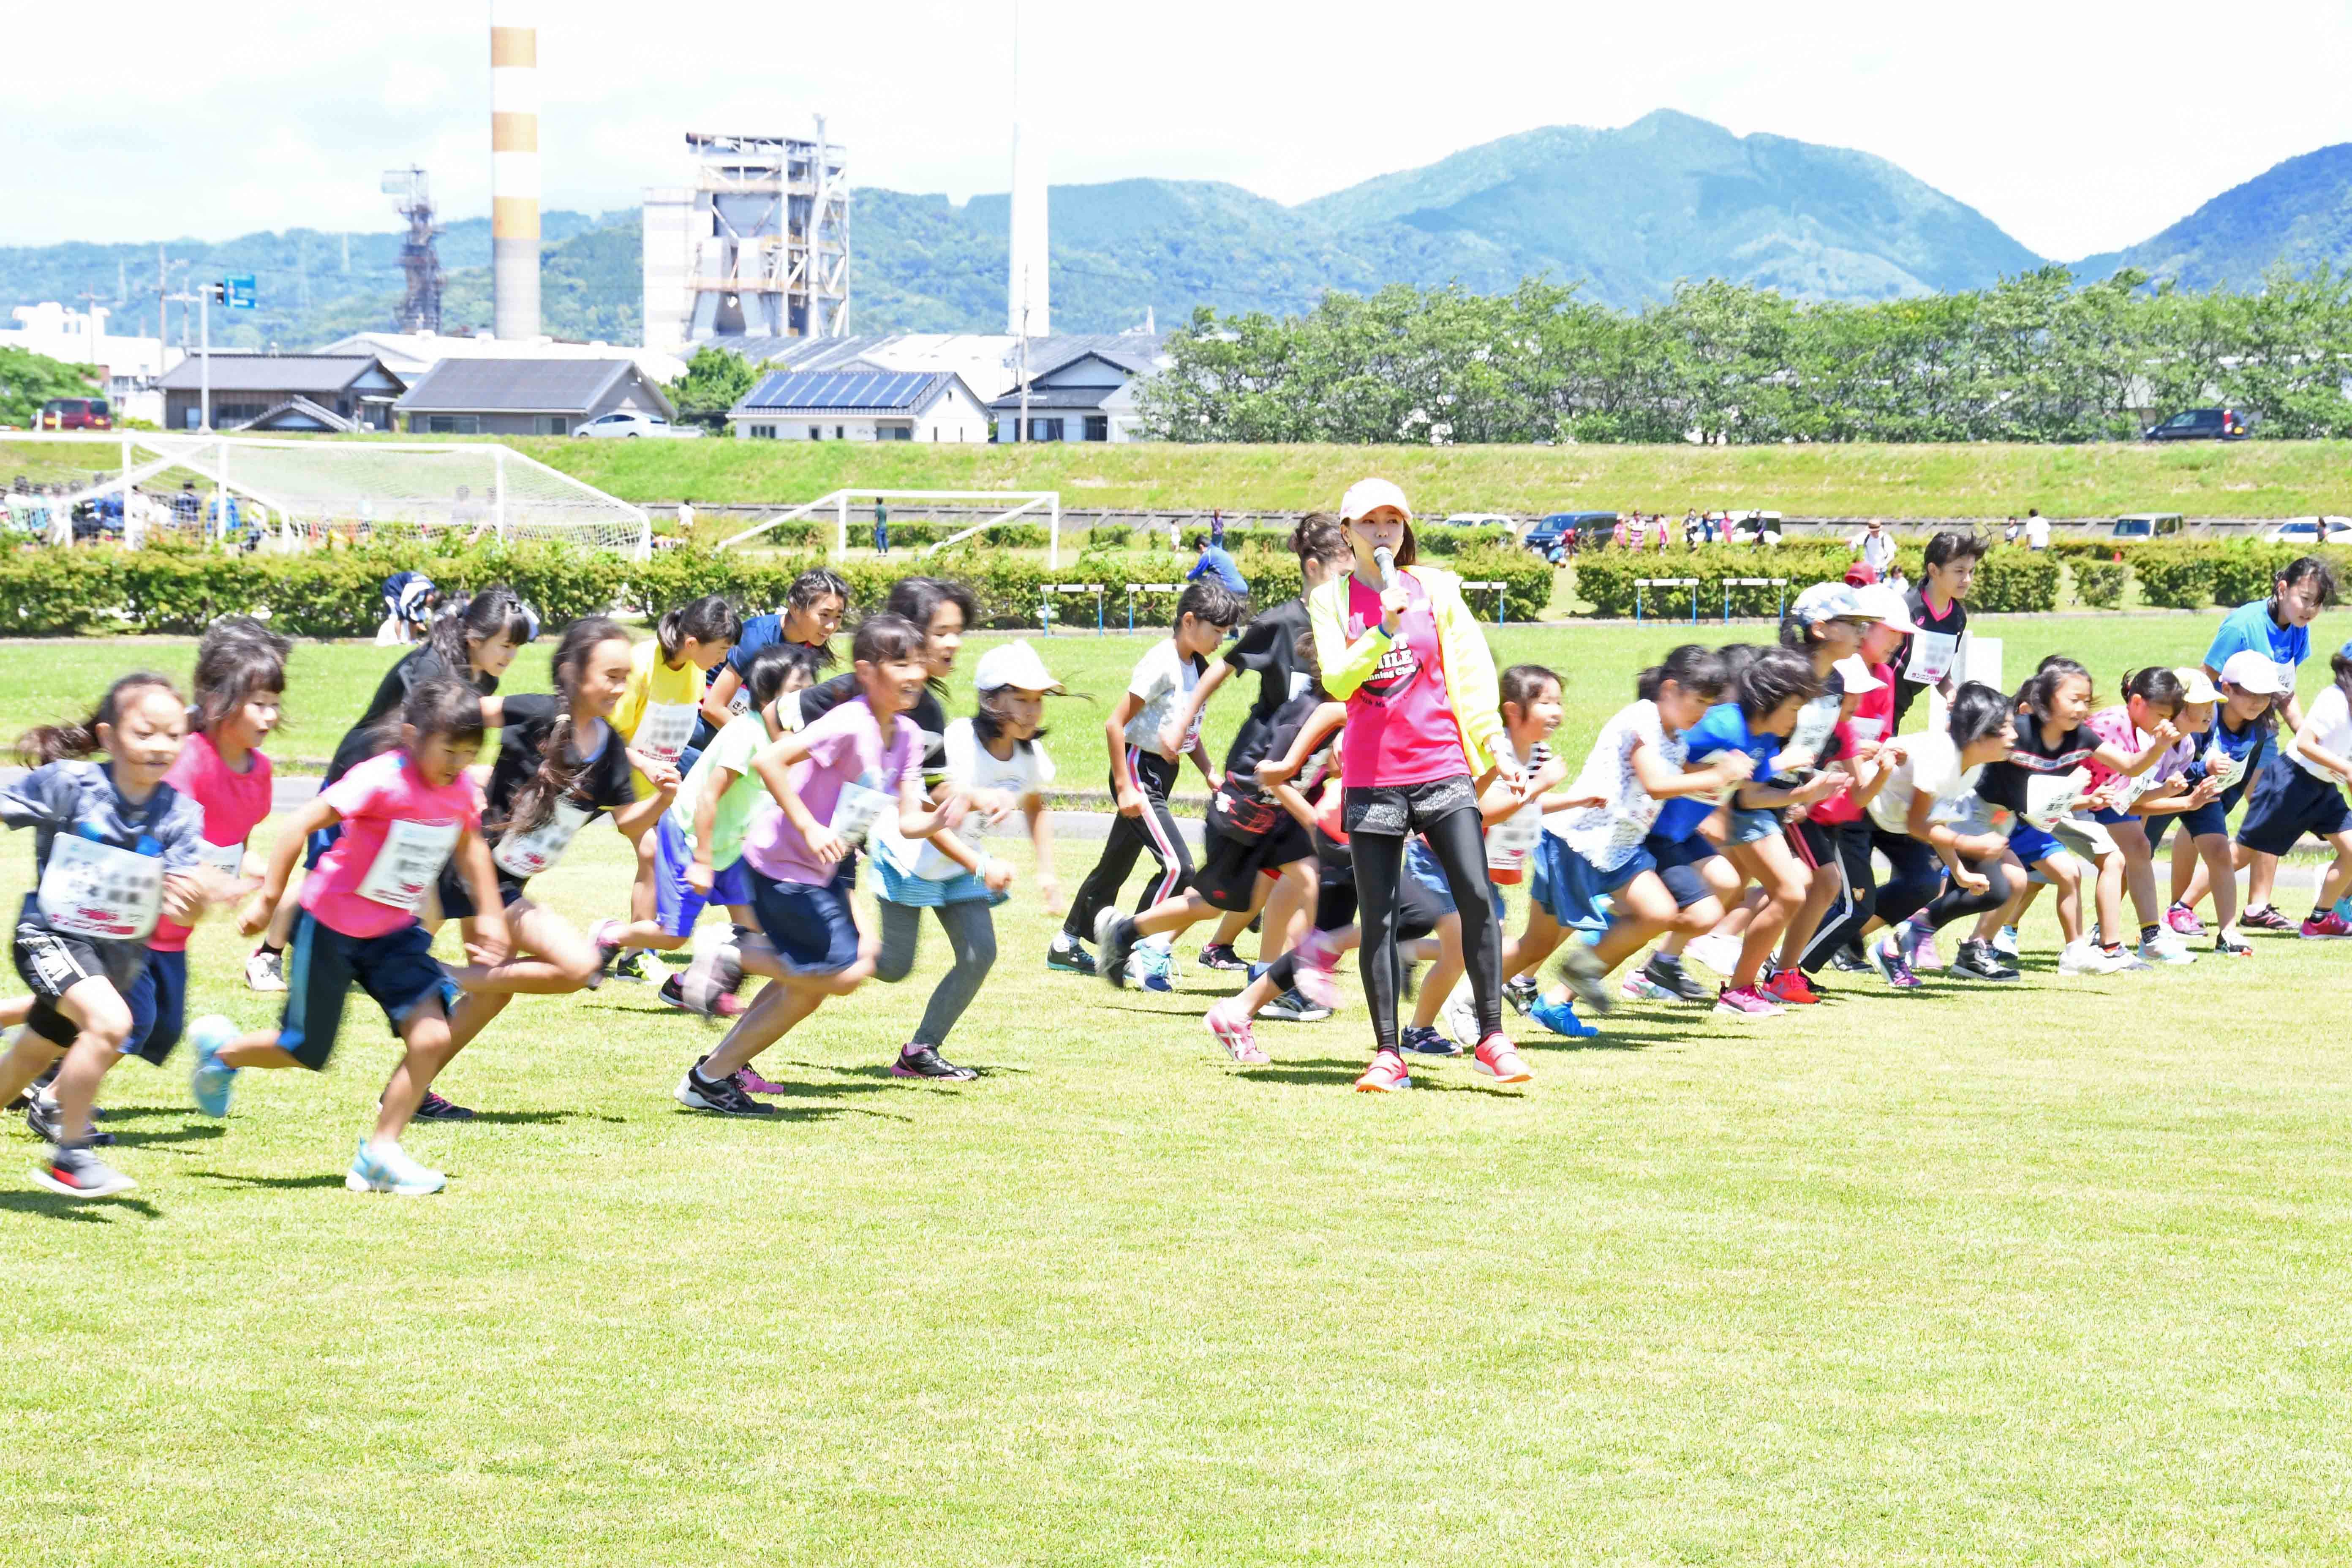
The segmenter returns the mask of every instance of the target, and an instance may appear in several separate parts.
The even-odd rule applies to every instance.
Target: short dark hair
[[[816,649],[805,645],[780,642],[759,648],[752,656],[742,681],[754,709],[764,708],[775,700],[796,670],[803,674],[806,683],[813,683],[819,667]]]
[[[1791,699],[1810,700],[1821,694],[1822,683],[1809,658],[1790,648],[1764,647],[1748,659],[1736,680],[1737,700],[1744,717],[1752,721],[1768,716]]]
[[[1951,702],[1948,716],[1948,732],[1957,746],[1963,750],[1995,734],[2011,717],[2011,700],[1996,688],[1983,682],[1963,682]]]
[[[1246,612],[1246,601],[1220,581],[1212,577],[1202,577],[1189,584],[1178,601],[1171,626],[1179,626],[1187,615],[1205,624],[1228,628],[1237,626]]]
[[[877,664],[895,660],[919,659],[928,638],[925,630],[905,616],[886,610],[866,617],[859,625],[853,641],[853,661]]]
[[[1925,565],[1929,568],[1948,565],[1960,560],[1979,560],[1987,553],[1988,542],[1972,531],[1943,530],[1937,532],[1931,537],[1925,550]]]

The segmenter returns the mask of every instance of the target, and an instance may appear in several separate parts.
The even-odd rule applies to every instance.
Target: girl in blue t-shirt
[[[2277,667],[2279,712],[2290,735],[2303,730],[2304,714],[2295,694],[2297,667],[2309,656],[2309,627],[2322,609],[2336,602],[2338,587],[2332,567],[2323,557],[2301,556],[2278,573],[2269,599],[2244,604],[2225,617],[2203,661],[2209,677],[2218,681],[2232,658],[2250,652],[2271,659]],[[2270,931],[2294,930],[2294,922],[2272,905],[2278,857],[2256,850],[2242,860],[2248,871],[2248,896],[2242,921],[2247,927]]]
[[[2165,922],[2176,935],[2193,938],[2206,933],[2194,908],[2211,890],[2217,916],[2214,951],[2225,956],[2250,957],[2253,951],[2239,931],[2235,863],[2228,822],[2262,763],[2275,724],[2275,672],[2263,656],[2248,654],[2224,668],[2261,688],[2220,680],[2216,702],[2186,704],[2179,725],[2195,746],[2196,754],[2179,776],[2189,792],[2143,809],[2152,853],[2176,820],[2180,824],[2187,842],[2172,857],[2172,900]]]

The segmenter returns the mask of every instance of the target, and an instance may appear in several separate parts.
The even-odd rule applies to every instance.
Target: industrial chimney
[[[1026,109],[1020,50],[1020,4],[1015,0],[1013,17],[1013,119],[1012,184],[1009,207],[1008,333],[1024,338],[1050,336],[1047,185],[1044,149],[1038,137],[1025,136],[1023,117]]]
[[[534,0],[490,0],[492,163],[493,330],[498,339],[529,342],[540,336],[540,208],[539,107]]]

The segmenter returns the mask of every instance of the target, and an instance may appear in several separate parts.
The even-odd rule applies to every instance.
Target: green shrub
[[[1994,546],[1979,563],[1968,601],[1971,608],[1990,613],[2042,613],[2055,609],[2062,572],[2059,561],[2045,552],[2035,552],[2018,546]],[[1924,563],[1912,575],[1913,582],[1924,581]]]
[[[2115,608],[2120,605],[2130,574],[2127,565],[2109,560],[2083,557],[2073,562],[2073,572],[2077,597],[2082,604],[2102,608]]]
[[[1416,543],[1422,552],[1433,557],[1447,558],[1465,552],[1511,548],[1514,542],[1510,529],[1498,525],[1484,525],[1474,528],[1431,526],[1415,529]]]
[[[1133,531],[1128,525],[1115,522],[1093,524],[1087,531],[1087,548],[1092,549],[1125,549],[1131,543]]]
[[[2201,608],[2214,603],[2214,574],[2218,552],[2216,547],[2192,543],[2150,543],[2133,550],[2131,567],[2138,582],[2143,602],[2150,606],[2172,608]]]
[[[1694,550],[1675,546],[1664,552],[1604,550],[1582,552],[1576,562],[1577,593],[1603,616],[1629,616],[1634,614],[1637,579],[1699,578],[1696,602],[1702,619],[1720,616],[1725,608],[1727,580],[1787,578],[1787,586],[1730,586],[1731,614],[1748,616],[1774,615],[1783,603],[1814,583],[1841,580],[1853,559],[1850,549],[1839,543],[1794,542],[1761,551],[1703,545]],[[1689,617],[1693,589],[1654,587],[1639,591],[1643,616],[1661,616]],[[1531,561],[1537,558],[1523,551],[1517,552]]]

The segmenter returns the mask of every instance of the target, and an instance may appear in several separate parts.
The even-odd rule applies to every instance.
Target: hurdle
[[[1142,584],[1129,583],[1125,585],[1128,617],[1128,629],[1131,634],[1135,629],[1136,599],[1139,594],[1174,594],[1181,591],[1181,584],[1170,583],[1153,583]]]
[[[1492,590],[1497,593],[1496,616],[1496,625],[1499,627],[1506,624],[1507,591],[1507,584],[1501,581],[1464,581],[1460,585],[1465,594],[1480,590]]]
[[[1785,592],[1788,582],[1787,578],[1726,578],[1724,584],[1723,623],[1727,626],[1731,614],[1732,589],[1736,586],[1773,586],[1780,589],[1779,616],[1785,619],[1787,596]]]
[[[1041,635],[1050,637],[1054,619],[1053,600],[1055,595],[1092,595],[1096,597],[1097,607],[1097,637],[1105,635],[1104,603],[1105,585],[1100,584],[1050,584],[1041,585]]]
[[[1702,580],[1695,578],[1640,578],[1633,581],[1636,590],[1635,620],[1638,626],[1643,620],[1643,589],[1647,588],[1663,588],[1682,587],[1691,589],[1691,624],[1696,626],[1699,621],[1696,591]]]

